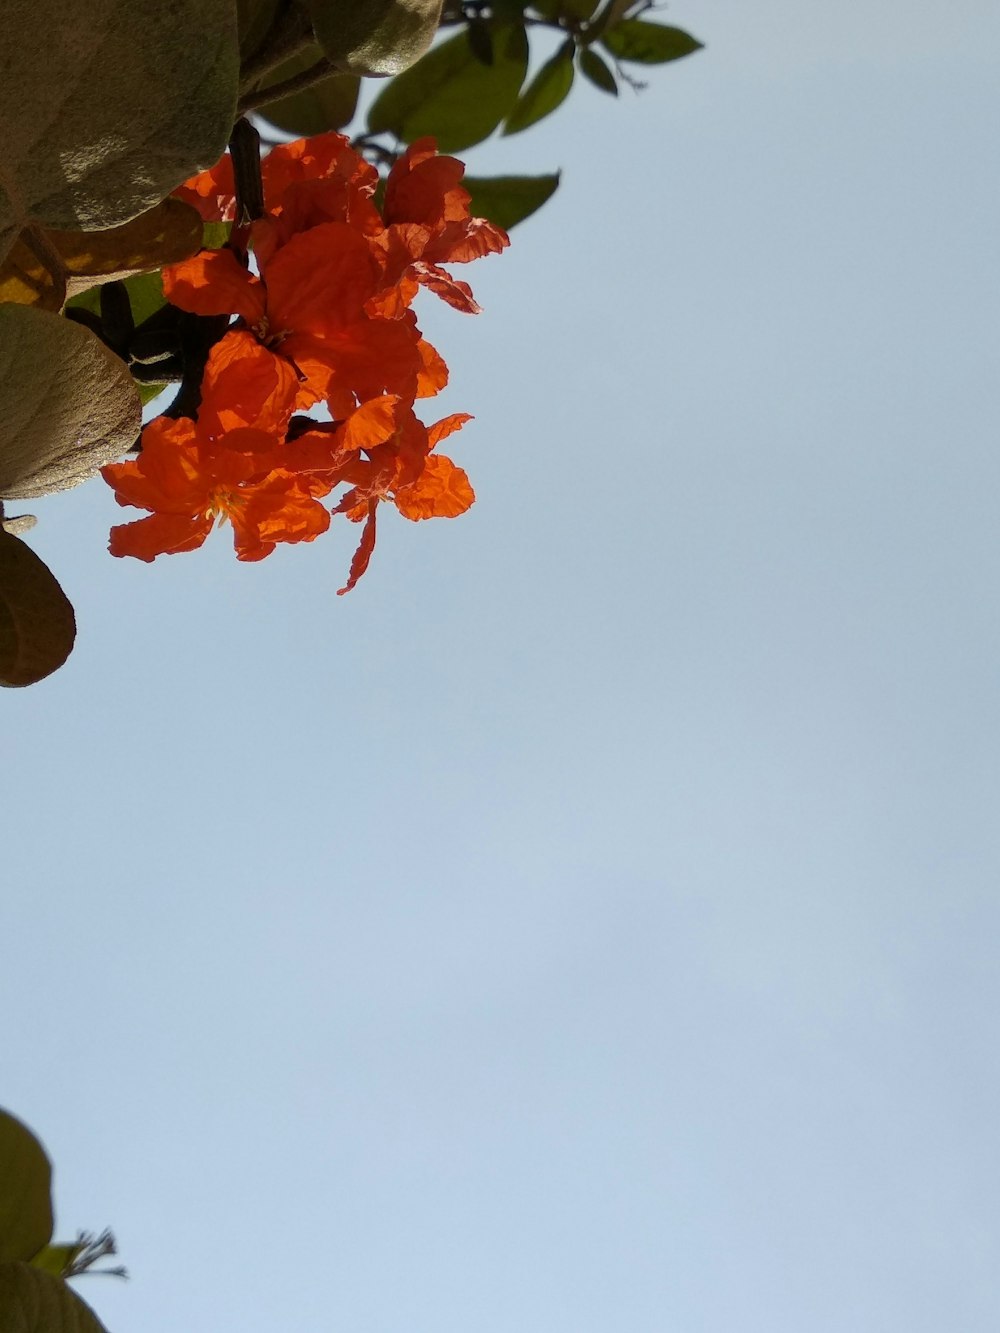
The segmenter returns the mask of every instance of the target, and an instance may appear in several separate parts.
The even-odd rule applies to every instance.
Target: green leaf
[[[0,1110],[0,1261],[29,1260],[48,1244],[52,1234],[53,1220],[51,1201],[51,1164],[41,1144],[26,1126],[7,1112]],[[4,531],[0,535],[0,552],[7,551],[6,542],[24,547],[18,538]],[[4,641],[0,629],[0,644]]]
[[[148,210],[197,170],[214,164],[224,150],[234,118],[239,70],[234,0],[172,0],[167,4],[148,4],[127,0],[91,0],[68,6],[64,0],[4,0],[0,70],[0,259],[19,232],[33,220],[48,228],[89,231],[120,225]]]
[[[413,65],[428,49],[437,30],[441,14],[442,0],[302,0],[317,38],[326,55],[337,69],[357,75],[382,77],[396,75]]]
[[[583,20],[590,18],[597,6],[598,0],[531,0],[531,8],[549,18],[555,19],[561,16],[567,16],[574,19]]]
[[[340,129],[350,122],[355,112],[360,88],[360,76],[347,74],[334,74],[302,91],[263,105],[260,114],[283,131],[303,137]],[[270,73],[260,87],[261,91],[315,65],[322,55],[319,46],[312,44],[303,51]]]
[[[0,305],[0,498],[34,497],[75,486],[126,452],[138,435],[141,411],[138,395],[127,367],[92,332],[71,320],[27,306]]]
[[[522,94],[506,122],[503,133],[509,135],[522,131],[552,113],[566,98],[573,84],[575,43],[570,38],[551,59],[544,64]]]
[[[703,48],[703,44],[679,28],[647,22],[639,19],[624,19],[606,32],[601,40],[603,45],[618,59],[648,65],[666,63],[689,55]]]
[[[51,1244],[46,1246],[31,1259],[31,1266],[56,1277],[66,1277],[70,1272],[83,1247],[78,1242],[68,1244]]]
[[[464,177],[461,184],[471,195],[470,209],[472,216],[483,217],[508,230],[535,212],[552,196],[559,184],[560,174],[556,173],[537,177],[513,176],[486,178]]]
[[[5,1333],[108,1333],[91,1310],[61,1279],[23,1263],[0,1263],[0,1328]]]
[[[167,303],[163,292],[161,271],[138,274],[125,280],[123,285],[129,297],[134,324],[138,326]],[[72,298],[67,304],[67,309],[80,308],[100,316],[100,286],[94,286]],[[205,224],[204,231],[208,233],[209,227],[225,228],[225,234],[219,244],[224,244],[231,227],[231,223]],[[207,247],[210,243],[205,239],[204,243]]]
[[[584,48],[579,55],[580,70],[588,80],[603,91],[617,97],[618,91],[617,83],[611,70],[601,56],[591,48]]]
[[[462,150],[486,139],[514,107],[527,70],[528,44],[523,24],[493,26],[493,65],[486,66],[477,59],[464,30],[430,51],[424,58],[389,84],[374,102],[368,113],[368,126],[372,132],[391,131],[408,144],[427,134],[436,137],[440,151],[447,153]]]

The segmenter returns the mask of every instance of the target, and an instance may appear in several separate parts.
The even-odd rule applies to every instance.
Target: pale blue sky
[[[471,321],[424,298],[421,319],[453,369],[443,410],[476,413],[453,450],[477,485],[478,506],[454,523],[384,522],[371,570],[354,594],[338,600],[355,530],[242,567],[222,533],[200,553],[144,565],[109,558],[104,533],[119,511],[100,483],[40,503],[32,542],[66,585],[82,626],[74,658],[47,684],[6,695],[5,893],[0,904],[0,1001],[7,1016],[2,1101],[36,1128],[54,1157],[60,1234],[112,1224],[133,1280],[79,1283],[113,1333],[355,1333],[994,1333],[1000,1306],[997,1011],[1000,850],[1000,464],[997,399],[1000,186],[996,161],[1000,13],[989,3],[677,3],[666,14],[708,47],[615,103],[586,86],[545,127],[476,152],[474,172],[565,168],[562,190],[504,254],[468,271],[485,313]]]

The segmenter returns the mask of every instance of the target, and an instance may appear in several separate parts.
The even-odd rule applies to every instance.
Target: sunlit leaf
[[[39,1141],[24,1124],[7,1112],[0,1110],[0,1261],[29,1260],[50,1242],[53,1220],[51,1201],[51,1164]],[[0,530],[0,570],[5,570],[4,552],[15,547],[30,552],[17,537]],[[2,588],[0,588],[0,678],[2,678],[4,650]]]
[[[539,176],[509,176],[489,178],[464,177],[461,184],[471,195],[470,211],[473,216],[486,218],[507,230],[537,211],[554,193],[559,183],[559,173]]]
[[[333,65],[340,70],[357,75],[382,77],[396,75],[410,67],[427,51],[438,28],[443,0],[302,0],[318,40]]]
[[[542,66],[519,98],[504,127],[503,134],[509,135],[522,131],[552,113],[565,99],[573,85],[575,43],[569,39],[555,55]]]
[[[132,0],[87,0],[87,4],[66,4],[64,0],[4,0],[0,66],[0,256],[4,255],[18,234],[32,219],[49,228],[90,231],[120,225],[150,208],[197,170],[214,164],[225,147],[233,121],[237,90],[238,56],[234,0],[173,0],[168,4],[139,4]]]
[[[22,305],[0,306],[0,498],[29,498],[72,487],[93,475],[102,466],[119,458],[134,443],[140,424],[140,400],[126,366],[91,331],[63,317]]]
[[[454,152],[470,147],[488,137],[514,106],[527,70],[528,44],[523,25],[517,24],[493,27],[493,65],[486,65],[476,58],[465,29],[438,46],[386,87],[369,109],[368,122],[372,132],[391,131],[406,143],[427,135],[434,135],[442,152]]]
[[[703,48],[703,44],[681,29],[636,19],[623,19],[613,27],[608,29],[601,40],[604,46],[618,59],[643,64],[661,64],[687,56]]]
[[[586,48],[580,52],[579,61],[581,71],[588,80],[603,91],[614,96],[618,95],[618,87],[614,75],[606,63],[594,49]]]
[[[5,1333],[107,1333],[88,1305],[59,1278],[23,1263],[0,1263],[0,1328]]]

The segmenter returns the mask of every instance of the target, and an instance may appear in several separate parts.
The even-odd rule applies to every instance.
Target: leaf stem
[[[338,73],[324,56],[307,69],[265,88],[252,91],[242,97],[238,105],[239,113],[245,114],[287,96],[304,90]]]

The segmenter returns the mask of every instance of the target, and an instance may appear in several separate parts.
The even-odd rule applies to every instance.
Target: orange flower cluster
[[[408,520],[459,516],[476,498],[466,474],[435,446],[471,418],[457,413],[426,427],[413,412],[416,399],[434,396],[448,381],[447,365],[421,334],[410,304],[424,285],[460,311],[478,312],[471,290],[441,266],[501,251],[509,242],[503,230],[471,215],[460,161],[437,155],[433,139],[413,144],[388,173],[381,212],[374,203],[379,174],[336,132],[277,147],[261,163],[266,213],[249,227],[257,273],[252,272],[240,245],[208,251],[163,270],[164,293],[172,304],[195,315],[236,317],[208,355],[197,419],[159,417],[145,428],[139,458],[102,469],[120,504],[146,509],[150,516],[111,529],[110,552],[145,559],[202,546],[215,521],[231,521],[238,559],[252,561],[268,556],[278,542],[312,541],[338,513],[365,524],[343,593],[352,589],[366,569],[375,543],[377,506],[386,499]],[[234,211],[233,167],[228,156],[176,192],[196,206],[207,221],[230,219]],[[327,407],[332,421],[315,421],[300,414],[319,403]],[[330,509],[322,502],[341,483],[350,489]]]

